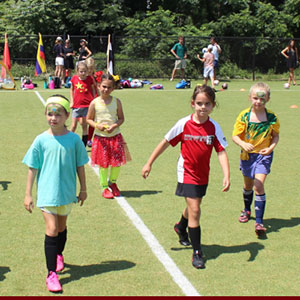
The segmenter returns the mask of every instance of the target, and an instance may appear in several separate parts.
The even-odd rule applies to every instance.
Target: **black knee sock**
[[[63,232],[59,232],[58,235],[58,239],[57,254],[62,255],[62,253],[64,249],[67,239],[67,227]]]
[[[194,228],[188,227],[189,236],[192,244],[193,250],[196,251],[198,250],[201,254],[201,229],[199,225],[198,227]]]
[[[45,235],[45,251],[46,261],[48,272],[52,271],[55,272],[56,272],[56,268],[57,252],[57,245],[58,237],[51,237],[47,235]]]
[[[88,135],[82,135],[82,141],[84,144],[85,147],[87,144],[88,139]]]
[[[243,189],[243,197],[245,206],[245,210],[250,211],[251,211],[251,205],[253,201],[253,190],[247,190]]]
[[[180,231],[186,231],[186,230],[188,223],[188,219],[186,219],[182,214],[180,222],[178,223],[178,227]]]

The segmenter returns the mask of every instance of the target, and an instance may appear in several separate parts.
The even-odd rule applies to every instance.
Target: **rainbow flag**
[[[46,72],[45,54],[44,48],[43,46],[42,37],[40,33],[39,34],[39,41],[37,54],[37,58],[35,72],[35,76],[36,76],[42,73]]]

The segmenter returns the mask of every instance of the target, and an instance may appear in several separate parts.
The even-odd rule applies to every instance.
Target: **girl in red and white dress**
[[[120,196],[120,192],[116,184],[120,171],[120,167],[126,163],[124,139],[120,131],[120,127],[124,121],[124,116],[121,101],[117,98],[110,95],[115,87],[115,83],[114,79],[111,75],[103,74],[101,80],[99,87],[100,95],[91,102],[87,116],[87,123],[95,128],[95,134],[92,145],[91,156],[91,164],[99,166],[100,183],[102,190],[102,197],[109,199],[113,198],[116,196]],[[109,166],[110,168],[109,183],[108,180]]]
[[[183,211],[180,222],[176,223],[174,227],[175,232],[178,234],[180,243],[185,246],[189,246],[191,241],[193,249],[192,265],[196,268],[205,268],[205,264],[201,247],[200,206],[203,197],[205,196],[209,178],[210,160],[213,147],[217,153],[220,164],[224,175],[223,184],[223,191],[228,191],[230,186],[230,175],[228,158],[225,149],[227,143],[219,124],[212,120],[209,116],[216,104],[215,99],[215,92],[211,87],[204,85],[195,87],[191,102],[191,105],[194,111],[191,115],[181,119],[173,126],[154,150],[143,169],[142,170],[142,177],[147,178],[150,173],[152,165],[157,158],[167,149],[169,145],[174,146],[181,142],[181,152],[178,160],[177,171],[178,182],[176,191],[176,195],[185,197],[187,207]],[[186,230],[188,226],[188,234]]]

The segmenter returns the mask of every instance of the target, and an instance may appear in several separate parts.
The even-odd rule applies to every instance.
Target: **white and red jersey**
[[[204,124],[199,124],[193,121],[193,114],[179,120],[169,132],[165,136],[165,138],[174,148],[180,141],[181,145],[181,153],[178,161],[177,170],[178,182],[188,184],[203,185],[208,184],[210,165],[210,159],[213,147],[215,148],[216,152],[222,152],[228,145],[223,133],[219,124],[210,118]]]

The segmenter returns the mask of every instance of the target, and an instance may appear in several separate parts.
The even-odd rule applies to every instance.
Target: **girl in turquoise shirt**
[[[32,189],[35,178],[37,174],[37,206],[41,209],[46,226],[45,243],[45,252],[48,275],[46,279],[46,284],[49,291],[54,292],[58,292],[62,290],[57,273],[64,269],[64,259],[62,253],[64,249],[67,237],[67,217],[71,211],[73,203],[79,202],[82,206],[87,197],[84,165],[89,161],[88,156],[84,146],[79,136],[66,128],[65,123],[69,116],[70,112],[70,104],[67,98],[60,95],[54,95],[47,100],[45,113],[49,126],[48,130],[37,136],[23,159],[23,163],[29,167],[27,181],[24,203],[25,209],[32,213],[33,205]],[[76,173],[79,179],[80,189],[78,197],[76,197]]]

